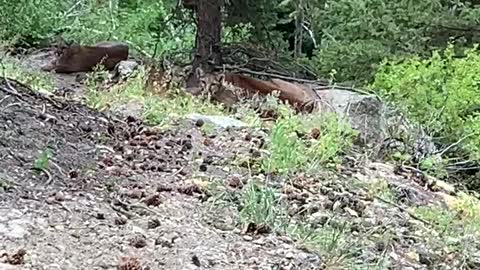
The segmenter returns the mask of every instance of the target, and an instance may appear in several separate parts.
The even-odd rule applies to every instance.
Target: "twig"
[[[477,133],[471,133],[461,138],[456,142],[448,146],[444,149],[440,151],[435,152],[434,154],[440,154],[438,155],[442,156],[448,151],[454,147],[455,147],[461,143],[468,138],[476,134]]]
[[[118,198],[114,199],[119,203],[126,208],[137,208],[145,210],[155,215],[160,216],[161,216],[161,214],[150,208],[141,204],[135,204],[127,203],[122,201]],[[126,215],[130,218],[134,216],[127,211],[117,207],[112,203],[110,204],[113,209],[121,213]]]
[[[115,206],[113,202],[111,202],[110,205],[111,208],[116,211],[126,216],[130,219],[134,216],[127,211],[119,207]]]
[[[327,84],[329,82],[322,80],[310,80],[302,79],[271,73],[255,71],[246,68],[242,68],[234,66],[228,65],[224,65],[221,67],[217,66],[214,68],[218,69],[222,69],[224,68],[232,70],[238,70],[242,72],[254,75],[262,76],[266,76],[275,78],[304,83],[318,84],[317,83],[323,84]]]
[[[1,111],[2,113],[5,112],[8,108],[12,107],[17,106],[21,107],[21,103],[20,103],[16,102],[18,103],[13,103],[9,104],[3,108],[2,109]]]
[[[0,104],[1,104],[7,99],[11,96],[10,95],[6,95],[5,97],[0,100]]]
[[[51,184],[53,180],[53,178],[51,174],[47,169],[41,168],[31,168],[34,170],[40,171],[46,174],[48,178],[46,182],[45,181],[45,186],[47,186]]]
[[[399,210],[408,214],[414,219],[419,221],[430,226],[433,226],[433,224],[419,217],[410,211],[395,203],[384,199],[379,196],[375,195],[374,198],[379,200],[383,202],[391,205],[399,209]]]
[[[176,172],[172,174],[169,176],[174,177],[181,173],[186,167],[187,166],[185,166],[181,167],[179,170],[175,171]]]
[[[66,11],[63,17],[65,18],[69,17],[70,13],[74,11],[73,10],[83,1],[79,0],[81,1],[77,1],[67,12]]]
[[[66,177],[66,175],[63,171],[63,170],[57,163],[52,160],[50,160],[50,163],[55,166],[63,177]]]

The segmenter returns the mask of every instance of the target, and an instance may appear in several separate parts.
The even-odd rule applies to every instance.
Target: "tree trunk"
[[[196,70],[199,67],[206,73],[212,72],[215,65],[221,64],[221,17],[221,8],[224,0],[197,0],[196,7],[196,19],[197,25],[195,55],[192,65],[192,71],[187,82],[187,87],[196,87],[199,83]]]
[[[302,0],[298,0],[296,13],[295,28],[295,39],[294,54],[294,58],[298,58],[301,54],[303,42],[303,30],[304,16],[304,12],[303,1]]]

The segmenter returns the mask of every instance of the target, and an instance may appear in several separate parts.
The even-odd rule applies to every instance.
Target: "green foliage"
[[[67,12],[69,6],[76,1],[35,0],[20,0],[16,1],[4,0],[0,0],[0,40],[15,39],[21,44],[33,46],[38,45],[43,39],[47,38],[52,34],[59,30],[63,21],[73,14]]]
[[[55,35],[62,33],[65,38],[77,41],[84,44],[90,44],[105,40],[120,40],[129,43],[135,50],[147,53],[151,55],[157,50],[157,55],[170,51],[192,49],[194,37],[194,28],[192,23],[186,22],[182,28],[177,27],[171,19],[170,9],[174,6],[174,1],[157,1],[153,0],[141,1],[129,1],[125,3],[121,1],[104,1],[100,2],[95,0],[78,1],[68,0],[63,1],[49,0],[37,0],[33,1],[27,0],[14,1],[0,0],[0,25],[0,40],[18,39],[18,43],[30,46],[36,46],[43,41],[50,39]]]
[[[308,171],[318,169],[319,165],[327,165],[331,163],[335,163],[339,161],[339,155],[351,147],[355,132],[349,125],[335,115],[331,114],[320,114],[303,117],[293,113],[290,109],[282,105],[280,110],[281,116],[276,122],[272,129],[268,145],[269,157],[263,160],[263,169],[269,172],[275,172],[286,173],[303,169]],[[319,133],[318,138],[300,138],[297,134],[304,134],[305,136],[310,133],[312,129],[316,129]]]
[[[108,90],[104,89],[104,84],[108,78],[108,72],[99,69],[89,74],[85,83],[86,87],[86,99],[89,106],[98,110],[115,109],[125,105],[133,104],[141,107],[140,113],[146,122],[153,125],[169,125],[174,121],[182,118],[191,113],[197,113],[212,114],[216,115],[224,113],[223,107],[212,103],[204,102],[200,99],[193,96],[180,89],[167,89],[164,96],[157,95],[148,91],[145,87],[146,75],[146,71],[142,69],[136,71],[126,82],[110,86]]]
[[[333,42],[327,46],[318,50],[312,59],[308,63],[313,67],[317,74],[320,74],[324,77],[334,69],[337,73],[335,77],[336,81],[349,81],[363,83],[367,83],[369,79],[373,77],[376,69],[378,65],[385,57],[393,55],[390,48],[378,40],[344,40],[342,41]]]
[[[459,142],[459,146],[474,160],[480,160],[480,115],[474,110],[480,103],[480,91],[478,84],[480,77],[480,55],[475,48],[465,52],[466,58],[455,58],[452,45],[442,53],[435,51],[429,59],[422,59],[414,57],[399,61],[384,62],[375,78],[372,88],[387,99],[406,111],[409,117],[426,127],[429,133],[442,138],[441,142],[448,144]]]
[[[277,221],[277,217],[279,214],[279,208],[278,200],[273,189],[258,184],[251,181],[243,190],[240,203],[241,210],[240,211],[240,222],[243,224],[247,224],[251,223],[259,225],[265,225],[269,227],[273,227]]]
[[[39,155],[34,161],[33,167],[37,170],[42,171],[47,169],[49,165],[50,159],[52,155],[52,151],[49,149],[45,149],[47,150],[42,151]]]
[[[0,76],[9,78],[17,80],[29,86],[34,90],[42,92],[52,92],[54,89],[54,84],[52,78],[46,74],[34,69],[25,67],[19,60],[8,56],[0,52]]]
[[[425,55],[435,48],[444,48],[451,37],[455,37],[458,45],[469,46],[476,38],[476,34],[470,32],[454,31],[447,27],[469,28],[464,25],[475,25],[474,14],[479,14],[477,9],[463,5],[457,5],[452,1],[431,0],[427,1],[416,1],[404,0],[396,1],[374,0],[359,0],[355,1],[343,0],[327,0],[323,2],[308,1],[312,8],[308,9],[308,16],[314,24],[313,28],[321,31],[316,33],[319,40],[320,46],[310,64],[321,76],[325,77],[333,69],[337,70],[337,80],[342,81],[370,82],[380,61],[385,58],[410,55]],[[468,41],[458,37],[467,37]],[[457,11],[453,12],[452,4]]]
[[[451,210],[432,206],[425,206],[414,208],[414,214],[432,224],[434,235],[438,235],[439,238],[426,239],[433,246],[438,248],[442,247],[450,252],[455,252],[465,260],[470,260],[478,250],[475,244],[475,238],[479,235],[480,231],[478,216],[479,206],[478,200],[472,201],[473,199],[462,198]]]

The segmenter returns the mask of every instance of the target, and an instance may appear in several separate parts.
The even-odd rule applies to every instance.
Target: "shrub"
[[[445,145],[458,142],[460,147],[467,153],[471,159],[480,160],[480,114],[475,111],[480,103],[480,90],[479,86],[480,76],[480,54],[476,52],[476,47],[466,51],[464,58],[454,58],[454,46],[450,45],[444,52],[435,51],[429,59],[422,59],[415,57],[402,60],[387,61],[383,62],[372,86],[380,94],[403,109],[411,118],[425,127],[429,133],[438,138],[438,142]]]
[[[312,7],[307,11],[315,29],[319,30],[318,35],[319,47],[311,64],[321,77],[325,77],[334,68],[337,72],[337,79],[341,81],[350,80],[362,83],[366,81],[372,82],[377,66],[383,59],[398,56],[413,55],[428,56],[432,49],[446,48],[448,40],[453,37],[459,47],[471,46],[473,41],[478,40],[478,34],[467,30],[476,25],[479,11],[477,7],[464,4],[463,1],[444,1],[440,0],[420,1],[401,0],[397,1],[373,0],[325,0],[315,4],[311,3]]]

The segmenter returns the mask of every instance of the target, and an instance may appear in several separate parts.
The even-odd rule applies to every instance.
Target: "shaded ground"
[[[201,123],[179,122],[168,129],[149,128],[133,117],[114,117],[91,110],[80,104],[52,96],[48,98],[30,91],[18,83],[0,81],[0,255],[4,254],[0,269],[61,269],[117,269],[121,261],[138,259],[143,268],[127,267],[118,269],[480,269],[478,231],[457,222],[464,217],[443,213],[445,192],[416,173],[380,163],[360,162],[358,158],[349,158],[335,170],[322,171],[312,176],[297,174],[288,178],[263,174],[251,166],[264,156],[266,134],[249,129],[206,132]],[[278,206],[270,206],[282,223],[275,233],[253,222],[238,226],[237,221],[245,193],[253,179],[272,189],[281,200]],[[78,89],[70,84],[75,77],[55,75],[56,86]],[[18,260],[13,255],[21,248],[27,254]],[[411,210],[425,206],[424,213]]]

